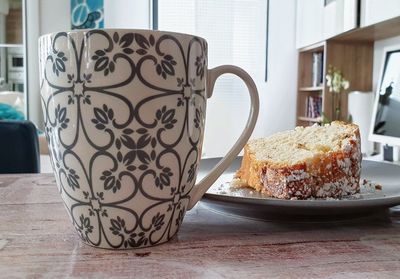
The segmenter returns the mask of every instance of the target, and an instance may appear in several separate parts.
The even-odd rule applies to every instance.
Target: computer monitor
[[[396,147],[400,147],[400,45],[384,49],[383,54],[382,65],[375,97],[373,113],[371,118],[371,122],[369,140],[386,144]]]

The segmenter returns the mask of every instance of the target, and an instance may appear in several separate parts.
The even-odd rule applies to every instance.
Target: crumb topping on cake
[[[293,130],[280,132],[269,137],[249,141],[248,146],[250,152],[254,154],[256,160],[263,161],[271,161],[277,164],[291,165],[295,165],[301,162],[311,163],[317,157],[328,152],[336,152],[340,150],[347,151],[351,150],[352,146],[351,141],[355,139],[354,133],[358,128],[354,125],[342,125],[341,122],[332,122],[334,123],[323,126],[314,125],[309,127],[297,127]]]

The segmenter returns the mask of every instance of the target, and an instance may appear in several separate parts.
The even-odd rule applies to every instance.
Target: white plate
[[[204,196],[202,200],[208,207],[216,210],[243,216],[266,219],[271,219],[290,216],[317,217],[325,216],[336,217],[351,217],[380,212],[380,211],[400,204],[400,166],[382,162],[366,161],[365,159],[362,164],[362,171],[361,180],[366,179],[372,182],[372,187],[361,186],[361,194],[338,200],[334,199],[302,200],[285,200],[266,197],[261,194],[250,189],[235,189],[230,187],[229,183],[232,179],[235,172],[240,166],[241,159],[239,156],[230,167],[213,185]],[[206,175],[218,162],[219,158],[203,159],[200,164],[199,179]],[[374,184],[378,184],[382,186],[382,190],[375,190]]]

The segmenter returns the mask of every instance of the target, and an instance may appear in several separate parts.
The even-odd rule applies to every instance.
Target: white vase
[[[373,92],[368,92],[354,91],[349,93],[348,98],[348,111],[349,115],[351,115],[353,123],[358,125],[360,129],[361,139],[361,149],[362,153],[368,155],[368,156],[372,154],[374,150],[374,146],[373,142],[369,141],[368,138],[371,120],[372,114],[374,96]]]

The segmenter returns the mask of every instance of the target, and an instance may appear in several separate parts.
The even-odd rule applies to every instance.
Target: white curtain
[[[193,34],[203,37],[208,40],[209,68],[224,64],[232,64],[243,68],[252,76],[259,88],[265,83],[266,60],[267,0],[158,0],[158,30],[171,31]],[[243,129],[248,115],[250,103],[246,87],[240,79],[232,75],[224,75],[217,81],[212,98],[208,101],[206,125],[203,153],[203,157],[215,157],[224,156],[239,136]]]

